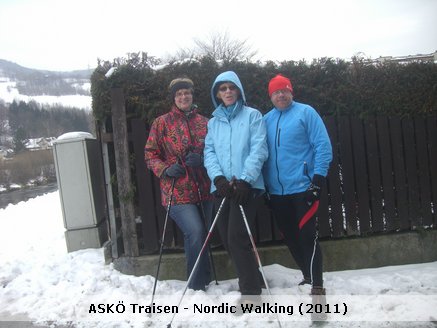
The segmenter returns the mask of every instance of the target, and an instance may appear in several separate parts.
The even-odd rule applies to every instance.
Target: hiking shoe
[[[326,292],[325,288],[319,287],[314,287],[311,289],[312,303],[313,307],[313,311],[311,314],[311,320],[314,321],[326,321],[327,319],[326,306]]]
[[[305,284],[311,285],[311,280],[309,278],[305,278],[298,284],[298,286],[307,285]]]

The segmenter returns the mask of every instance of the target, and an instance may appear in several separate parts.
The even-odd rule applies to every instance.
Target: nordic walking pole
[[[173,178],[169,197],[166,210],[166,214],[163,229],[160,247],[159,257],[156,275],[155,274],[154,288],[153,286],[152,298],[150,304],[151,305],[153,305],[153,302],[155,294],[160,268],[163,250],[165,234],[168,221],[169,214],[171,206],[172,199],[176,178]]]
[[[178,310],[182,302],[184,296],[188,288],[188,286],[196,270],[201,257],[204,252],[209,240],[211,237],[213,229],[219,217],[222,208],[226,200],[226,197],[224,197],[221,203],[214,219],[209,230],[203,245],[200,251],[195,263],[186,283],[186,285],[184,289],[181,297],[177,306]],[[167,326],[167,328],[171,328],[171,325],[178,311],[175,311],[170,322]]]
[[[250,229],[245,213],[245,212],[242,205],[239,205],[242,216],[249,236],[256,259],[265,284],[267,290],[269,295],[272,296],[264,271],[262,265],[259,254],[256,247],[253,236]],[[283,328],[280,322],[278,313],[276,313],[278,323],[279,327]]]

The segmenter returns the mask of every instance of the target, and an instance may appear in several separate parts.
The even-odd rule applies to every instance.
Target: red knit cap
[[[269,96],[271,97],[274,92],[279,90],[286,89],[290,90],[292,93],[293,91],[292,85],[289,79],[285,77],[280,74],[279,74],[270,80],[268,88]]]

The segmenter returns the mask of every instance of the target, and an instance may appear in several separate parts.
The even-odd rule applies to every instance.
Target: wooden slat
[[[432,200],[434,208],[433,220],[433,224],[436,225],[437,223],[437,117],[431,117],[426,120],[428,135],[429,160],[430,166],[431,187],[432,191]]]
[[[331,230],[329,222],[329,209],[328,207],[329,203],[327,187],[327,183],[322,189],[319,206],[317,213],[317,218],[319,234],[319,237],[323,238],[324,237],[330,237],[331,235]]]
[[[378,143],[376,127],[376,123],[374,118],[369,118],[366,122],[365,126],[366,142],[367,162],[369,173],[370,199],[372,223],[372,232],[380,232],[384,230],[383,214],[382,207],[382,197],[381,188],[382,184],[381,182],[379,158]]]
[[[340,237],[345,234],[343,210],[342,205],[342,194],[339,167],[339,146],[337,124],[335,116],[325,117],[325,122],[331,142],[333,154],[333,159],[330,165],[327,182],[327,189],[329,196],[330,217],[332,234],[333,237]]]
[[[400,228],[399,218],[396,214],[395,203],[394,170],[392,156],[392,150],[391,146],[388,119],[385,115],[384,117],[379,116],[377,119],[377,126],[381,163],[381,170],[383,191],[384,209],[386,224],[386,231],[393,231]]]
[[[422,225],[426,226],[430,226],[433,221],[432,215],[431,200],[431,190],[430,179],[428,151],[428,145],[427,140],[425,118],[415,118],[414,121],[416,136],[417,161],[419,181],[420,199],[420,204],[422,220]]]
[[[153,186],[155,198],[154,197],[157,217],[157,238],[160,245],[165,220],[166,210],[166,206],[161,205],[161,196],[160,192],[159,179],[155,176],[153,176]],[[169,222],[168,222],[164,239],[164,245],[167,247],[171,247],[173,243],[173,228],[171,220],[169,216]]]
[[[367,161],[365,147],[365,142],[363,121],[357,117],[351,117],[352,145],[354,152],[354,159],[355,175],[357,195],[357,202],[358,210],[357,212],[359,221],[360,233],[366,233],[371,231],[370,205],[368,173],[367,172]]]
[[[110,145],[102,140],[101,137],[104,134],[109,135],[105,132],[106,130],[105,124],[101,124],[100,129],[97,129],[97,138],[101,141],[102,157],[104,174],[105,186],[106,198],[108,217],[111,245],[111,254],[112,258],[119,258],[119,249],[117,239],[117,228],[115,212],[114,203],[114,197],[113,188],[111,182],[110,157]]]
[[[154,197],[155,198],[153,186],[152,184],[153,174],[146,166],[144,158],[144,147],[148,134],[145,123],[139,119],[133,119],[130,121],[132,132],[132,138],[131,140],[135,154],[135,174],[137,185],[137,193],[139,213],[142,220],[141,226],[143,238],[143,252],[148,253],[157,251],[159,248],[159,239],[156,232],[157,230],[157,216]]]
[[[353,154],[352,150],[350,125],[348,117],[343,116],[339,118],[339,137],[341,164],[341,173],[343,192],[343,197],[346,221],[346,229],[348,235],[358,235],[359,233],[358,229],[356,208],[355,187],[355,181],[353,162]]]
[[[100,138],[103,143],[106,143],[113,142],[113,135],[112,133],[102,132],[101,131]]]
[[[390,131],[392,143],[395,185],[396,206],[401,230],[406,230],[410,228],[408,205],[408,195],[404,154],[404,149],[402,137],[402,125],[399,117],[392,117],[390,121]]]
[[[133,200],[133,187],[129,160],[130,154],[128,143],[125,102],[122,88],[111,89],[111,99],[112,117],[114,141],[115,159],[117,176],[118,192],[122,224],[123,242],[125,255],[130,256],[138,256],[139,252],[135,218],[135,212]]]
[[[404,144],[406,168],[407,178],[409,215],[411,227],[416,227],[420,226],[422,221],[421,219],[419,197],[419,192],[418,175],[416,161],[416,147],[414,133],[414,124],[413,119],[407,118],[402,120],[402,125]]]

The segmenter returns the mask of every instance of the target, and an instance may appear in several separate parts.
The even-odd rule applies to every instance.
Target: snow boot
[[[325,288],[321,287],[314,287],[311,289],[312,303],[313,307],[313,311],[311,314],[311,320],[314,321],[325,321],[327,320],[326,307],[326,292]]]

